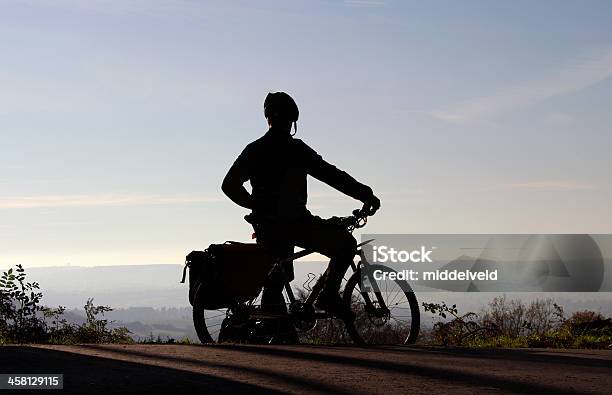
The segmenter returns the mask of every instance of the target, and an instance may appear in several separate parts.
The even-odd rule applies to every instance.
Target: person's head
[[[286,92],[274,92],[267,95],[264,102],[264,114],[268,121],[269,126],[277,129],[281,129],[290,132],[292,124],[294,124],[297,132],[297,122],[299,115],[299,111],[296,103]]]

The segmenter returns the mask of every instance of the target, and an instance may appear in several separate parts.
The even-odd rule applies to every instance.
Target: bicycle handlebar
[[[352,211],[352,215],[347,217],[341,218],[342,224],[346,227],[348,231],[352,233],[356,229],[362,228],[366,225],[367,221],[367,217],[369,216],[369,212],[365,211],[365,207],[360,209],[356,209]]]

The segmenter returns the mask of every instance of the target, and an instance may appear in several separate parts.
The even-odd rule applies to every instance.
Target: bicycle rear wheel
[[[373,271],[379,269],[390,270],[380,265],[369,265],[365,267],[361,267],[347,282],[343,295],[344,301],[356,315],[355,321],[347,326],[348,331],[355,343],[360,344],[413,344],[418,337],[420,326],[420,313],[417,299],[409,284],[404,280],[388,281],[375,281],[372,275]],[[368,270],[368,276],[372,285],[371,290],[363,293],[360,286],[361,270]]]
[[[193,303],[192,315],[194,326],[200,342],[204,344],[222,342],[246,342],[252,339],[254,334],[258,336],[255,331],[256,320],[250,320],[253,306],[259,305],[261,301],[261,293],[255,298],[249,301],[236,301],[231,308],[224,307],[216,309],[206,309],[207,304],[203,292],[197,291]],[[260,338],[257,342],[263,342]]]
[[[200,293],[197,293],[194,299],[192,314],[195,329],[199,339],[202,344],[215,343],[218,341],[222,323],[227,315],[227,308],[223,308],[214,310],[204,309],[204,301]]]

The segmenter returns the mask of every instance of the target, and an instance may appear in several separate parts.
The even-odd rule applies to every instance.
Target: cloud
[[[581,183],[573,181],[559,180],[540,180],[536,181],[510,183],[501,185],[502,188],[541,191],[569,191],[592,190],[597,189],[593,185]]]
[[[78,207],[130,206],[191,204],[198,203],[211,203],[220,201],[220,198],[212,198],[188,196],[139,195],[128,195],[107,194],[103,195],[55,195],[0,198],[0,209],[49,208]]]
[[[570,125],[575,122],[575,117],[571,114],[559,112],[552,112],[554,113],[545,114],[543,118],[544,123],[549,125],[556,126],[565,126]]]
[[[608,47],[595,54],[575,61],[573,65],[569,66],[542,79],[524,83],[504,89],[492,95],[473,99],[459,103],[446,108],[433,111],[429,113],[436,118],[450,122],[470,122],[489,119],[510,112],[533,105],[545,100],[556,96],[581,90],[606,79],[612,76],[612,47]]]
[[[381,7],[386,5],[385,1],[379,0],[345,0],[344,3],[346,6],[361,7]]]
[[[181,0],[76,0],[55,0],[51,1],[39,0],[19,0],[23,3],[33,6],[52,8],[74,9],[110,15],[138,15],[159,17],[160,16],[177,16],[175,15],[187,16],[192,15],[201,8],[197,2],[193,2]]]

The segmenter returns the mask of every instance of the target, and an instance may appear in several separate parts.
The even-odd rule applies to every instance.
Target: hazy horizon
[[[61,305],[70,308],[81,308],[89,297],[99,304],[109,305],[114,308],[145,307],[188,307],[188,281],[181,285],[182,265],[162,264],[160,265],[139,265],[84,267],[65,266],[59,267],[35,267],[25,268],[29,281],[39,281],[44,297],[42,302],[49,306]],[[428,302],[454,300],[460,307],[473,309],[482,307],[496,296],[504,294],[524,300],[530,300],[540,297],[551,297],[557,300],[573,301],[577,303],[583,301],[584,308],[597,309],[612,315],[612,292],[581,293],[577,292],[562,293],[512,292],[447,292],[430,290],[416,294],[419,300]],[[326,268],[326,262],[300,262],[295,265],[295,279],[291,286],[296,289],[303,288],[309,277],[308,273],[319,274]]]

